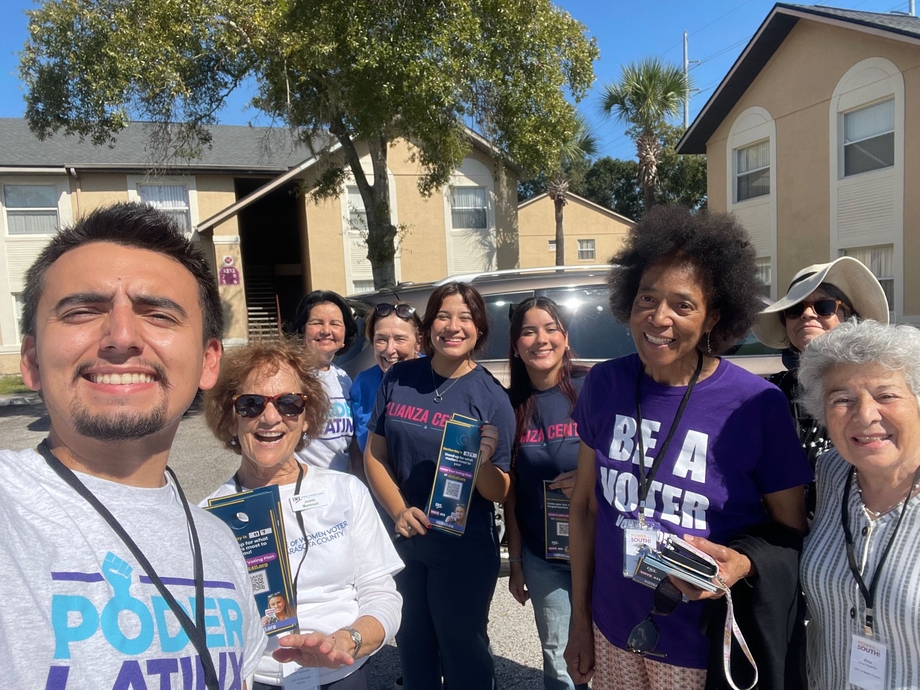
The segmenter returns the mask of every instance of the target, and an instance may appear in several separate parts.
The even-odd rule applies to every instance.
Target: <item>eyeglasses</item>
[[[817,316],[826,318],[834,315],[840,307],[847,308],[844,302],[836,299],[826,298],[812,302],[802,301],[788,308],[783,311],[784,316],[788,319],[796,319],[800,318],[808,307],[812,308]]]
[[[657,624],[652,616],[666,616],[671,614],[682,600],[682,594],[670,580],[666,578],[659,583],[654,592],[653,608],[647,617],[633,628],[627,639],[627,650],[637,654],[665,658],[666,654],[653,652],[658,642],[660,631]]]
[[[280,415],[288,417],[296,417],[303,413],[307,403],[308,395],[301,393],[284,393],[274,396],[267,396],[256,394],[241,394],[232,399],[233,408],[239,416],[247,418],[259,416],[263,413],[268,403],[272,403]]]
[[[395,312],[399,318],[408,321],[415,314],[416,310],[413,306],[406,304],[401,304],[395,305],[387,303],[380,303],[375,306],[375,313],[378,318],[384,318]]]

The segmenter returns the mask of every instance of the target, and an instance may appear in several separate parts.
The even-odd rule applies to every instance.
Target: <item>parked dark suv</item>
[[[504,384],[508,384],[508,366],[510,315],[509,306],[532,296],[546,296],[566,307],[570,316],[569,343],[579,361],[588,365],[634,352],[635,346],[627,327],[617,322],[610,313],[606,280],[609,268],[605,265],[537,268],[459,275],[431,283],[403,283],[394,287],[347,297],[359,321],[359,337],[351,349],[335,360],[353,378],[361,371],[375,364],[372,350],[364,336],[364,318],[377,303],[400,300],[411,303],[422,316],[433,289],[444,283],[455,280],[471,283],[484,297],[490,322],[490,330],[485,350],[477,356],[477,361],[486,367]],[[762,345],[752,335],[733,348],[728,357],[737,364],[758,375],[766,375],[783,369],[778,351]]]

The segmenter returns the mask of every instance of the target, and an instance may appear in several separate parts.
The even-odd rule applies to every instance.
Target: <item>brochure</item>
[[[292,581],[282,517],[278,486],[268,486],[241,493],[209,500],[208,510],[227,524],[236,536],[241,550],[246,560],[253,591],[259,611],[263,613],[262,624],[268,636],[297,632],[298,627],[296,608],[296,600]]]
[[[426,512],[434,529],[458,536],[464,533],[471,500],[479,467],[480,426],[481,422],[455,414],[445,425],[434,481]]]
[[[553,484],[552,480],[544,480],[544,512],[546,559],[555,559],[570,560],[569,547],[569,517],[570,501],[561,490],[550,489],[548,485]]]

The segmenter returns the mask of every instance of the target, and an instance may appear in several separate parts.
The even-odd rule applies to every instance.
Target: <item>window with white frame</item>
[[[452,229],[484,229],[488,228],[486,190],[480,187],[453,187],[450,193]]]
[[[577,239],[578,251],[578,261],[594,261],[596,257],[595,246],[595,239]]]
[[[145,185],[138,185],[138,194],[142,202],[159,209],[176,221],[180,229],[186,233],[191,233],[191,222],[188,189],[185,185]]]
[[[353,280],[353,289],[354,293],[359,293],[370,292],[374,291],[374,282],[373,278],[368,280]]]
[[[349,226],[350,230],[360,234],[365,237],[368,231],[367,218],[367,214],[364,205],[363,199],[357,186],[347,186],[347,195]]]
[[[736,198],[738,202],[770,194],[770,150],[769,139],[735,150]]]
[[[761,257],[754,260],[755,262],[757,272],[757,276],[764,287],[763,294],[769,296],[771,291],[772,281],[772,272],[771,257]]]
[[[359,293],[374,290],[372,266],[367,257],[367,236],[368,230],[366,209],[357,185],[349,185],[346,189],[347,201],[347,226],[345,234],[345,247],[351,285],[350,293]]]
[[[12,235],[54,234],[58,227],[58,192],[55,185],[20,184],[8,184],[3,186],[4,205],[6,214],[8,233]]]
[[[888,303],[889,310],[894,310],[894,245],[880,245],[865,247],[841,249],[841,255],[853,257],[865,265],[879,281],[885,293]]]
[[[894,99],[892,98],[843,114],[844,146],[844,177],[893,166],[895,157],[895,143],[894,139],[895,117]]]
[[[548,240],[548,251],[554,253],[556,250],[556,240],[552,239],[554,240]]]

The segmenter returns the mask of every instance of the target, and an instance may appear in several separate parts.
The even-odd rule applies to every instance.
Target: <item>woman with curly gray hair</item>
[[[910,326],[886,326],[872,321],[848,322],[809,344],[801,358],[799,376],[805,408],[827,428],[835,448],[817,458],[817,508],[811,533],[807,539],[801,565],[802,580],[811,617],[808,629],[808,674],[810,687],[818,689],[856,686],[897,688],[920,687],[920,555],[920,331]]]
[[[629,234],[622,250],[611,259],[611,312],[629,326],[638,353],[596,365],[587,376],[573,413],[581,441],[570,519],[573,616],[566,656],[573,681],[584,684],[596,671],[594,689],[631,690],[667,688],[702,689],[706,684],[712,644],[701,629],[711,607],[698,600],[720,596],[667,577],[639,568],[641,545],[656,544],[665,535],[681,536],[716,559],[723,589],[746,577],[756,592],[773,579],[774,563],[734,543],[738,534],[768,523],[793,532],[805,530],[803,488],[812,476],[796,437],[785,398],[777,388],[719,357],[748,331],[759,304],[754,252],[746,232],[730,215],[692,213],[682,206],[654,207]],[[762,688],[783,687],[783,651],[773,650],[779,669],[759,660]],[[723,613],[715,637],[721,654]],[[721,661],[712,683],[724,682]],[[785,627],[771,638],[788,639]],[[789,571],[797,572],[797,553]],[[791,597],[798,594],[793,577]],[[681,604],[681,593],[693,601]]]

